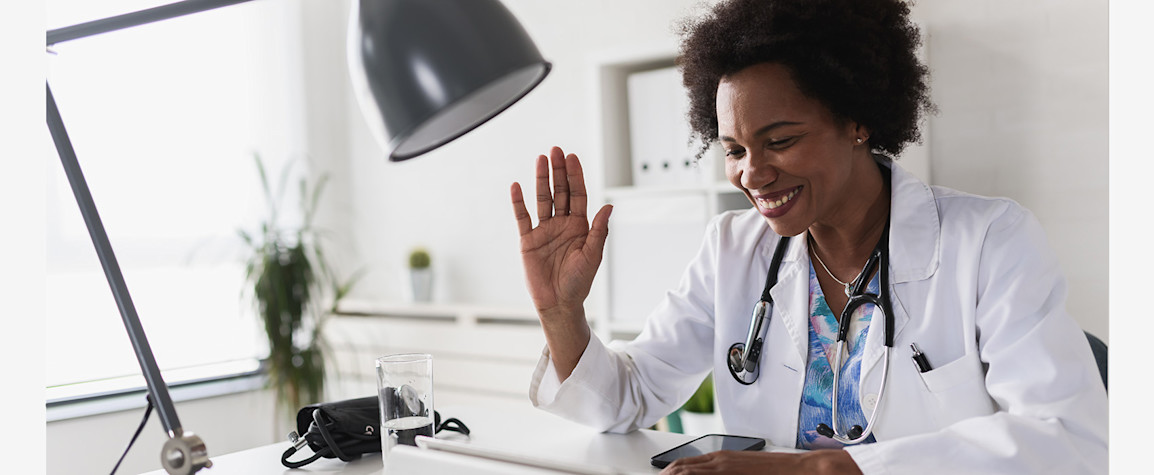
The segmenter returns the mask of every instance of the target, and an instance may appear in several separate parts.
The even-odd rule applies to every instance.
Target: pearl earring
[[[861,138],[857,138],[856,141],[859,145],[860,144],[863,142],[863,139]]]

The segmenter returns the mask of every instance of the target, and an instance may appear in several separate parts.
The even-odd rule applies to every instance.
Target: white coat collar
[[[936,202],[930,186],[921,181],[892,161],[878,160],[882,165],[891,168],[891,207],[890,258],[891,283],[896,284],[927,279],[935,273],[938,267],[941,242],[940,237],[940,222]]]

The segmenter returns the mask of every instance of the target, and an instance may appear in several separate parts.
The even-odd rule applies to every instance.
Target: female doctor
[[[926,68],[915,57],[918,35],[901,0],[735,0],[718,3],[708,16],[686,25],[679,63],[691,100],[690,123],[703,144],[722,144],[727,178],[755,205],[750,211],[721,213],[708,224],[703,245],[676,288],[659,303],[636,340],[607,346],[590,333],[583,305],[602,257],[612,207],[606,204],[589,222],[582,167],[577,157],[556,147],[536,162],[536,228],[532,223],[519,183],[510,189],[529,289],[548,343],[529,390],[535,406],[602,430],[624,432],[650,426],[682,405],[711,370],[726,433],[763,437],[772,445],[814,449],[804,453],[722,452],[678,460],[665,469],[667,473],[1100,473],[1107,470],[1107,399],[1085,336],[1065,310],[1066,285],[1037,219],[1012,200],[971,195],[922,183],[892,161],[907,143],[918,140],[918,118],[932,107],[927,95]],[[879,296],[850,306],[850,294]],[[750,315],[764,304],[765,318]]]

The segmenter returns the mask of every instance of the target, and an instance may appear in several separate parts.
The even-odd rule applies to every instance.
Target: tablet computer
[[[723,450],[733,450],[742,451],[747,450],[758,451],[763,449],[767,442],[763,439],[751,437],[715,434],[709,434],[696,439],[651,457],[651,465],[663,468],[671,463],[676,459],[701,455],[712,452]]]

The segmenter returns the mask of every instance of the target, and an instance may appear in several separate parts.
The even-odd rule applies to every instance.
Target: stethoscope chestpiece
[[[753,349],[743,363],[742,356],[745,353],[746,344],[739,342],[731,346],[728,353],[727,366],[732,376],[740,383],[744,385],[750,385],[757,380],[759,373],[758,357],[760,352]]]
[[[751,317],[751,321],[746,341],[733,344],[728,351],[727,365],[734,378],[743,385],[749,385],[757,380],[759,373],[760,352],[764,338],[764,332],[765,324],[772,312],[772,304],[763,299],[755,305]]]

